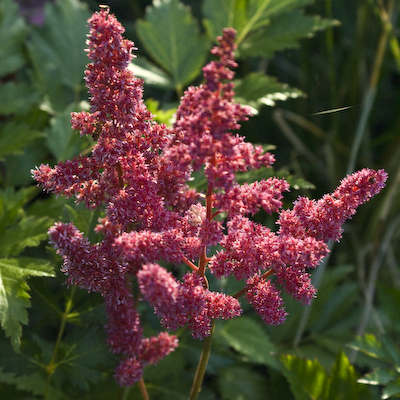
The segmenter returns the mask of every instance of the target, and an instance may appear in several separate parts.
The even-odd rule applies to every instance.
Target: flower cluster
[[[235,132],[250,114],[249,109],[234,102],[233,80],[235,30],[226,28],[211,53],[218,58],[203,68],[205,83],[186,91],[177,110],[175,123],[171,128],[154,122],[142,99],[142,82],[127,69],[135,45],[122,37],[124,29],[107,8],[89,18],[88,55],[91,62],[87,67],[85,80],[91,96],[91,111],[72,114],[72,127],[84,135],[91,135],[95,143],[90,156],[80,156],[51,167],[45,164],[32,171],[34,178],[46,190],[69,197],[73,196],[89,208],[100,208],[103,214],[95,231],[103,237],[98,243],[92,243],[71,223],[57,223],[49,231],[51,242],[65,261],[62,268],[70,283],[103,295],[108,319],[106,327],[110,349],[122,357],[115,373],[120,385],[132,385],[141,378],[144,365],[156,363],[177,347],[177,337],[164,332],[154,337],[144,337],[136,302],[146,301],[160,318],[163,326],[171,331],[186,325],[195,339],[210,335],[212,320],[238,317],[242,311],[238,298],[242,293],[266,323],[275,325],[284,322],[286,314],[280,290],[285,290],[300,302],[308,304],[315,295],[308,270],[316,267],[328,252],[327,241],[341,238],[341,225],[355,213],[357,206],[367,201],[381,190],[387,177],[386,172],[365,169],[345,178],[335,191],[318,201],[299,197],[292,210],[282,210],[283,193],[289,190],[289,184],[283,179],[271,178],[257,182],[241,184],[236,180],[236,173],[271,166],[275,158],[259,146],[253,146]],[[234,296],[210,290],[206,276],[207,271],[219,278],[232,275],[243,282],[243,290]],[[276,232],[249,219],[261,209],[278,215],[279,228]],[[204,193],[188,186],[192,173],[201,169],[209,183]],[[190,270],[179,280],[160,263],[164,265],[186,264]],[[142,296],[134,299],[132,285],[137,285]],[[220,250],[209,257],[210,247],[220,245]]]

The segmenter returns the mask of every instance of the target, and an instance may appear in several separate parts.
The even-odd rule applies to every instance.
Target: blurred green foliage
[[[400,156],[400,91],[399,4],[393,0],[315,0],[159,0],[110,0],[111,9],[126,29],[126,35],[139,49],[131,67],[136,75],[143,78],[146,103],[159,122],[170,123],[181,95],[188,85],[201,83],[201,67],[210,59],[209,51],[223,27],[233,26],[237,31],[237,100],[251,106],[255,116],[244,124],[241,132],[251,141],[274,147],[277,161],[274,174],[288,178],[292,188],[285,207],[301,193],[316,198],[333,190],[344,175],[359,167],[386,168],[390,177],[386,191],[368,204],[347,224],[341,246],[332,246],[332,255],[313,275],[320,292],[310,308],[287,299],[288,320],[279,327],[266,327],[244,302],[245,317],[224,323],[218,323],[208,368],[200,399],[369,399],[399,397],[399,340],[400,274],[398,265]],[[100,296],[62,285],[65,279],[59,271],[60,260],[46,244],[47,228],[56,220],[72,221],[91,238],[98,216],[65,200],[39,193],[31,179],[30,169],[42,163],[54,163],[90,151],[90,141],[75,134],[70,127],[70,112],[88,108],[88,95],[84,84],[86,20],[98,6],[96,1],[58,0],[43,7],[45,25],[36,27],[20,17],[17,3],[11,0],[0,1],[0,317],[3,333],[0,339],[0,397],[6,399],[140,399],[139,388],[121,389],[115,383],[111,374],[116,361],[106,348],[104,331],[105,315]],[[202,345],[180,330],[180,348],[144,373],[151,399],[187,399]],[[151,309],[141,308],[148,335],[157,331],[160,326]],[[210,276],[211,287],[231,293],[237,292],[236,280],[217,281]],[[240,175],[239,181],[250,181],[266,177],[270,170]],[[262,213],[255,218],[271,227],[274,221]]]

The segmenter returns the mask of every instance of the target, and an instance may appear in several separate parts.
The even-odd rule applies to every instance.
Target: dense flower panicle
[[[257,273],[261,269],[265,270],[277,261],[278,256],[277,251],[279,242],[275,234],[265,227],[252,221],[245,217],[240,216],[236,216],[227,223],[228,233],[222,240],[220,244],[226,250],[218,251],[211,259],[209,265],[210,271],[219,278],[233,275],[239,280],[247,278]]]
[[[131,386],[138,382],[142,378],[143,374],[143,364],[140,360],[135,357],[129,357],[122,360],[118,365],[115,370],[114,376],[116,380],[120,386]]]
[[[265,323],[272,325],[278,325],[284,322],[288,313],[286,313],[280,291],[276,289],[274,285],[271,281],[267,281],[258,275],[255,275],[247,281],[247,291],[245,297],[253,307]]]
[[[240,304],[237,299],[222,293],[212,292],[204,288],[204,279],[195,273],[189,273],[184,276],[182,282],[176,281],[172,274],[168,272],[162,267],[156,264],[145,264],[137,275],[140,290],[144,298],[154,309],[156,313],[162,320],[163,325],[170,330],[174,330],[187,324],[194,338],[202,338],[206,336],[210,333],[212,319],[219,318],[226,319],[235,317],[241,315],[241,309]]]
[[[303,304],[310,305],[312,299],[316,297],[316,290],[311,281],[311,275],[298,269],[294,267],[289,266],[287,267],[278,269],[276,272],[277,280],[276,278],[276,283],[283,287],[287,293],[291,295],[294,299]]]
[[[247,215],[255,215],[261,208],[270,214],[273,212],[277,212],[282,206],[281,200],[283,197],[282,192],[289,190],[289,185],[286,181],[275,178],[269,178],[269,179],[256,182],[249,184],[246,183],[242,185],[234,184],[230,190],[224,193],[218,193],[216,196],[216,205],[220,211],[225,211],[232,215],[236,214]]]
[[[141,350],[143,335],[143,329],[140,324],[139,314],[134,308],[133,300],[116,306],[107,305],[106,310],[109,316],[106,327],[107,337],[107,342],[112,352],[119,354],[125,354],[138,356]]]
[[[193,337],[201,339],[210,334],[213,320],[235,318],[243,312],[236,297],[209,290],[205,274],[208,270],[218,278],[233,276],[246,282],[246,298],[266,323],[276,325],[284,322],[286,315],[280,289],[284,290],[300,303],[309,304],[316,294],[308,270],[316,267],[329,252],[326,242],[341,238],[343,222],[354,214],[357,207],[371,198],[383,188],[388,175],[382,170],[376,171],[365,169],[345,178],[334,192],[317,201],[300,196],[291,210],[282,210],[283,192],[290,190],[285,179],[271,178],[257,182],[238,184],[236,173],[272,166],[275,160],[273,155],[250,143],[235,132],[251,113],[249,108],[235,102],[233,80],[235,30],[225,29],[211,53],[218,58],[203,68],[205,84],[186,90],[176,113],[176,121],[172,128],[157,124],[143,102],[143,82],[128,69],[134,44],[122,36],[124,29],[107,8],[89,18],[90,30],[87,41],[89,62],[84,77],[90,94],[91,112],[72,113],[71,127],[83,135],[92,135],[94,145],[90,156],[79,156],[54,166],[42,165],[31,173],[44,190],[69,197],[73,196],[89,208],[100,208],[103,212],[94,232],[102,235],[102,240],[94,245],[72,224],[56,223],[49,231],[50,240],[64,260],[62,270],[67,276],[67,282],[101,294],[104,299],[107,316],[107,341],[112,352],[121,354],[123,358],[114,373],[119,385],[128,386],[140,381],[145,365],[156,363],[178,346],[177,337],[163,332],[154,337],[144,337],[136,302],[146,300],[160,318],[163,326],[171,331],[187,325]],[[269,213],[279,213],[277,233],[249,219],[261,209]],[[157,263],[161,260],[173,264],[185,263],[192,269],[179,280]],[[188,185],[193,172],[201,169],[207,181],[207,190],[203,194]],[[133,300],[132,284],[138,285],[142,298]],[[211,258],[206,254],[213,245],[221,247]]]
[[[155,365],[163,358],[176,349],[178,342],[176,335],[170,335],[165,332],[161,332],[158,336],[149,338],[143,338],[141,345],[140,357],[133,356],[129,356],[120,362],[115,371],[115,377],[120,386],[131,386],[141,379],[143,372],[143,367],[147,364]]]
[[[332,195],[325,195],[321,200],[317,201],[301,197],[295,202],[293,210],[289,211],[283,211],[277,223],[280,224],[280,234],[288,234],[297,237],[303,237],[310,236],[325,242],[332,240],[338,241],[341,237],[343,223],[354,215],[358,206],[366,202],[383,188],[388,174],[382,170],[375,171],[370,169],[364,169],[348,176],[344,179]]]
[[[258,168],[263,165],[270,166],[274,160],[272,155],[263,152],[261,147],[255,147],[249,143],[245,143],[244,138],[229,132],[239,129],[239,121],[247,120],[247,116],[251,114],[249,108],[236,103],[233,98],[233,85],[231,81],[234,75],[230,68],[235,67],[234,54],[235,44],[234,46],[235,33],[234,29],[224,29],[223,36],[218,38],[219,44],[211,52],[219,57],[219,61],[211,61],[203,70],[206,83],[197,88],[191,87],[186,91],[176,112],[176,121],[173,128],[176,133],[176,140],[171,143],[176,147],[173,153],[175,158],[181,160],[183,170],[191,164],[195,171],[205,165],[204,171],[210,184],[217,188],[228,189],[235,180],[234,172]]]
[[[104,282],[104,275],[102,266],[99,261],[101,258],[98,250],[98,246],[90,244],[89,240],[71,223],[65,224],[57,223],[48,230],[50,241],[56,249],[58,254],[62,256],[64,262],[62,270],[69,278],[68,281],[88,290],[101,292]]]
[[[145,362],[149,364],[155,365],[163,358],[171,352],[178,346],[178,341],[176,335],[171,335],[165,332],[161,332],[157,337],[145,338],[142,342],[141,359]]]

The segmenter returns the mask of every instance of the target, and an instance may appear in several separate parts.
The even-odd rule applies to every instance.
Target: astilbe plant
[[[328,253],[327,241],[340,239],[344,221],[355,213],[357,206],[367,201],[384,187],[388,175],[382,170],[364,169],[345,178],[334,192],[317,201],[300,196],[291,210],[282,210],[283,192],[290,190],[285,179],[271,178],[240,186],[235,173],[272,166],[275,157],[258,146],[254,146],[235,133],[250,114],[250,109],[234,102],[233,80],[235,30],[225,29],[212,53],[217,58],[203,68],[205,84],[186,90],[176,113],[176,121],[171,128],[154,122],[142,99],[142,83],[128,68],[135,44],[121,36],[125,29],[105,7],[89,19],[88,56],[91,62],[87,67],[85,80],[91,96],[91,111],[72,114],[72,127],[83,135],[91,135],[95,142],[90,156],[81,156],[59,163],[53,168],[43,164],[33,172],[34,179],[47,191],[74,198],[91,209],[99,208],[105,211],[96,229],[103,239],[93,244],[71,223],[56,223],[49,231],[50,241],[64,260],[62,270],[68,277],[67,283],[102,294],[108,318],[106,326],[108,344],[113,352],[122,356],[114,374],[120,385],[128,386],[142,380],[143,366],[155,364],[178,346],[178,338],[163,331],[156,337],[144,337],[136,301],[146,301],[152,306],[167,331],[187,326],[194,338],[210,340],[214,320],[239,317],[242,311],[238,298],[243,295],[267,324],[283,324],[287,315],[281,295],[283,289],[301,303],[309,304],[316,292],[307,271],[316,267]],[[243,289],[233,296],[210,290],[206,276],[207,271],[219,278],[233,276],[243,282]],[[278,215],[276,233],[251,219],[261,209]],[[192,173],[201,170],[208,182],[206,193],[202,193],[188,186]],[[167,265],[187,264],[188,272],[179,280],[160,263]],[[207,360],[206,355],[201,361],[192,391],[197,396]],[[132,285],[137,285],[142,295],[134,299]],[[210,248],[218,245],[221,249],[211,256]]]

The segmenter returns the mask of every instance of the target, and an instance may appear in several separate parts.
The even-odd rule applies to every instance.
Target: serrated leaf
[[[389,382],[382,392],[382,399],[386,399],[392,397],[392,396],[400,394],[400,378],[398,378],[394,381]]]
[[[385,349],[387,354],[389,354],[391,358],[391,362],[397,369],[400,373],[400,351],[398,346],[389,337],[383,335],[379,337],[381,338],[380,339],[384,348]]]
[[[287,86],[289,85],[278,82],[275,77],[268,76],[261,73],[254,72],[246,75],[244,79],[235,80],[235,99],[239,102],[250,106],[258,110],[262,106],[260,105],[274,106],[276,101],[284,101],[290,98],[304,97],[305,95],[301,90]]]
[[[19,349],[22,332],[21,324],[27,324],[28,320],[26,308],[30,307],[30,304],[28,292],[29,288],[25,281],[30,276],[54,276],[53,269],[47,261],[24,257],[16,258],[0,258],[0,317],[1,325],[5,332],[6,337],[11,337],[11,342],[15,350]]]
[[[15,114],[21,114],[25,112],[29,109],[34,102],[38,101],[39,97],[39,92],[35,92],[31,86],[26,83],[22,82],[18,82],[8,81],[0,86],[0,114],[4,115]]]
[[[31,247],[38,246],[42,240],[47,239],[47,231],[52,223],[52,219],[46,217],[38,218],[34,216],[29,216],[20,220],[17,225],[14,225],[10,227],[3,232],[0,232],[0,254],[4,257],[16,256],[27,247]]]
[[[276,16],[281,14],[286,13],[294,9],[306,6],[310,4],[314,0],[249,0],[249,18],[258,21],[256,27],[262,24],[262,21],[266,21],[272,16]]]
[[[128,69],[134,73],[134,75],[142,79],[143,79],[145,85],[151,85],[164,90],[170,89],[174,89],[174,83],[169,75],[155,65],[149,61],[142,57],[138,57],[133,59],[131,63],[129,64]]]
[[[264,393],[268,390],[265,377],[260,373],[251,369],[237,366],[232,366],[224,369],[218,376],[218,384],[223,400],[262,400],[266,398]]]
[[[54,5],[50,3],[46,3],[45,9],[46,33],[46,39],[48,42],[48,55],[57,63],[63,83],[75,91],[77,87],[83,86],[83,72],[88,61],[85,52],[82,50],[86,47],[87,25],[87,21],[90,16],[90,13],[86,4],[77,0],[64,0],[58,2]]]
[[[299,45],[299,39],[312,37],[316,31],[332,26],[338,25],[338,21],[323,19],[318,16],[312,16],[304,15],[302,10],[296,10],[278,16],[272,19],[268,25],[259,30],[248,35],[245,40],[240,44],[240,57],[263,56],[261,57],[271,58],[275,52],[290,48],[297,48]]]
[[[339,400],[356,399],[363,398],[360,395],[361,386],[357,383],[357,379],[354,368],[343,351],[340,351],[337,356],[335,363],[332,368],[332,374],[329,393],[328,400]]]
[[[284,367],[282,372],[288,380],[293,394],[296,400],[300,400],[325,399],[329,389],[329,379],[324,369],[317,359],[313,360],[303,359],[294,355],[284,355],[280,357]]]
[[[269,25],[272,18],[297,8],[310,4],[312,0],[225,0],[216,2],[213,0],[205,0],[203,8],[206,19],[204,24],[210,37],[214,38],[221,33],[222,29],[226,27],[233,27],[238,31],[237,38],[237,42],[240,43],[250,34]]]
[[[18,5],[15,1],[3,0],[0,3],[0,52],[1,56],[0,71],[0,77],[2,77],[17,70],[24,65],[25,61],[23,50],[23,41],[27,33],[28,29],[22,17],[18,16]]]
[[[277,368],[278,364],[274,356],[275,348],[268,336],[259,324],[249,318],[242,317],[237,319],[231,320],[225,323],[222,330],[219,333],[234,350],[247,357],[250,362],[264,364]]]
[[[354,341],[348,344],[349,347],[356,350],[361,352],[373,358],[376,358],[388,363],[391,363],[392,359],[391,354],[387,352],[386,348],[382,344],[373,334],[366,334],[361,337],[357,337]]]
[[[45,25],[43,29],[34,31],[28,43],[29,55],[34,65],[37,81],[49,96],[52,107],[57,110],[63,110],[68,103],[75,101],[80,92],[86,92],[83,78],[85,67],[88,61],[84,51],[87,31],[87,20],[90,16],[87,5],[76,0],[64,0],[54,3],[46,3],[45,10]],[[68,96],[64,93],[67,87],[70,91]]]
[[[394,380],[395,378],[395,374],[393,370],[389,370],[377,368],[378,369],[376,369],[370,373],[366,374],[363,378],[358,379],[358,382],[361,383],[372,385],[385,385],[389,382]]]
[[[89,328],[86,332],[76,331],[66,338],[62,345],[62,351],[64,354],[58,363],[66,373],[66,377],[74,386],[78,386],[87,390],[89,389],[89,383],[98,381],[102,376],[101,366],[110,362],[109,352],[106,344],[103,330],[99,330],[95,328]]]
[[[153,1],[153,7],[147,9],[146,16],[146,20],[139,20],[137,23],[137,32],[144,46],[153,59],[171,75],[176,89],[179,92],[193,79],[200,73],[208,51],[209,45],[208,41],[204,36],[200,34],[198,26],[189,9],[177,0],[167,0],[163,1]]]
[[[7,384],[11,385],[15,385],[18,390],[26,391],[31,393],[36,396],[43,395],[45,392],[46,381],[44,377],[40,372],[36,372],[30,375],[18,375],[14,373],[8,373],[0,372],[0,381]]]
[[[14,191],[13,188],[8,188],[0,192],[0,232],[4,232],[7,226],[11,225],[17,222],[23,215],[23,211],[22,207],[32,198],[34,193],[37,189],[34,187],[29,187],[27,188],[23,188],[17,191]]]
[[[0,130],[0,158],[8,155],[12,155],[23,154],[23,150],[29,142],[38,137],[43,136],[41,132],[34,130],[26,123],[15,120],[11,120],[3,125]]]
[[[203,4],[203,14],[205,18],[202,23],[206,28],[209,38],[213,40],[218,36],[221,35],[222,29],[227,27],[231,27],[238,31],[239,31],[246,21],[247,11],[247,0],[221,0],[217,1],[213,0],[205,0]]]

